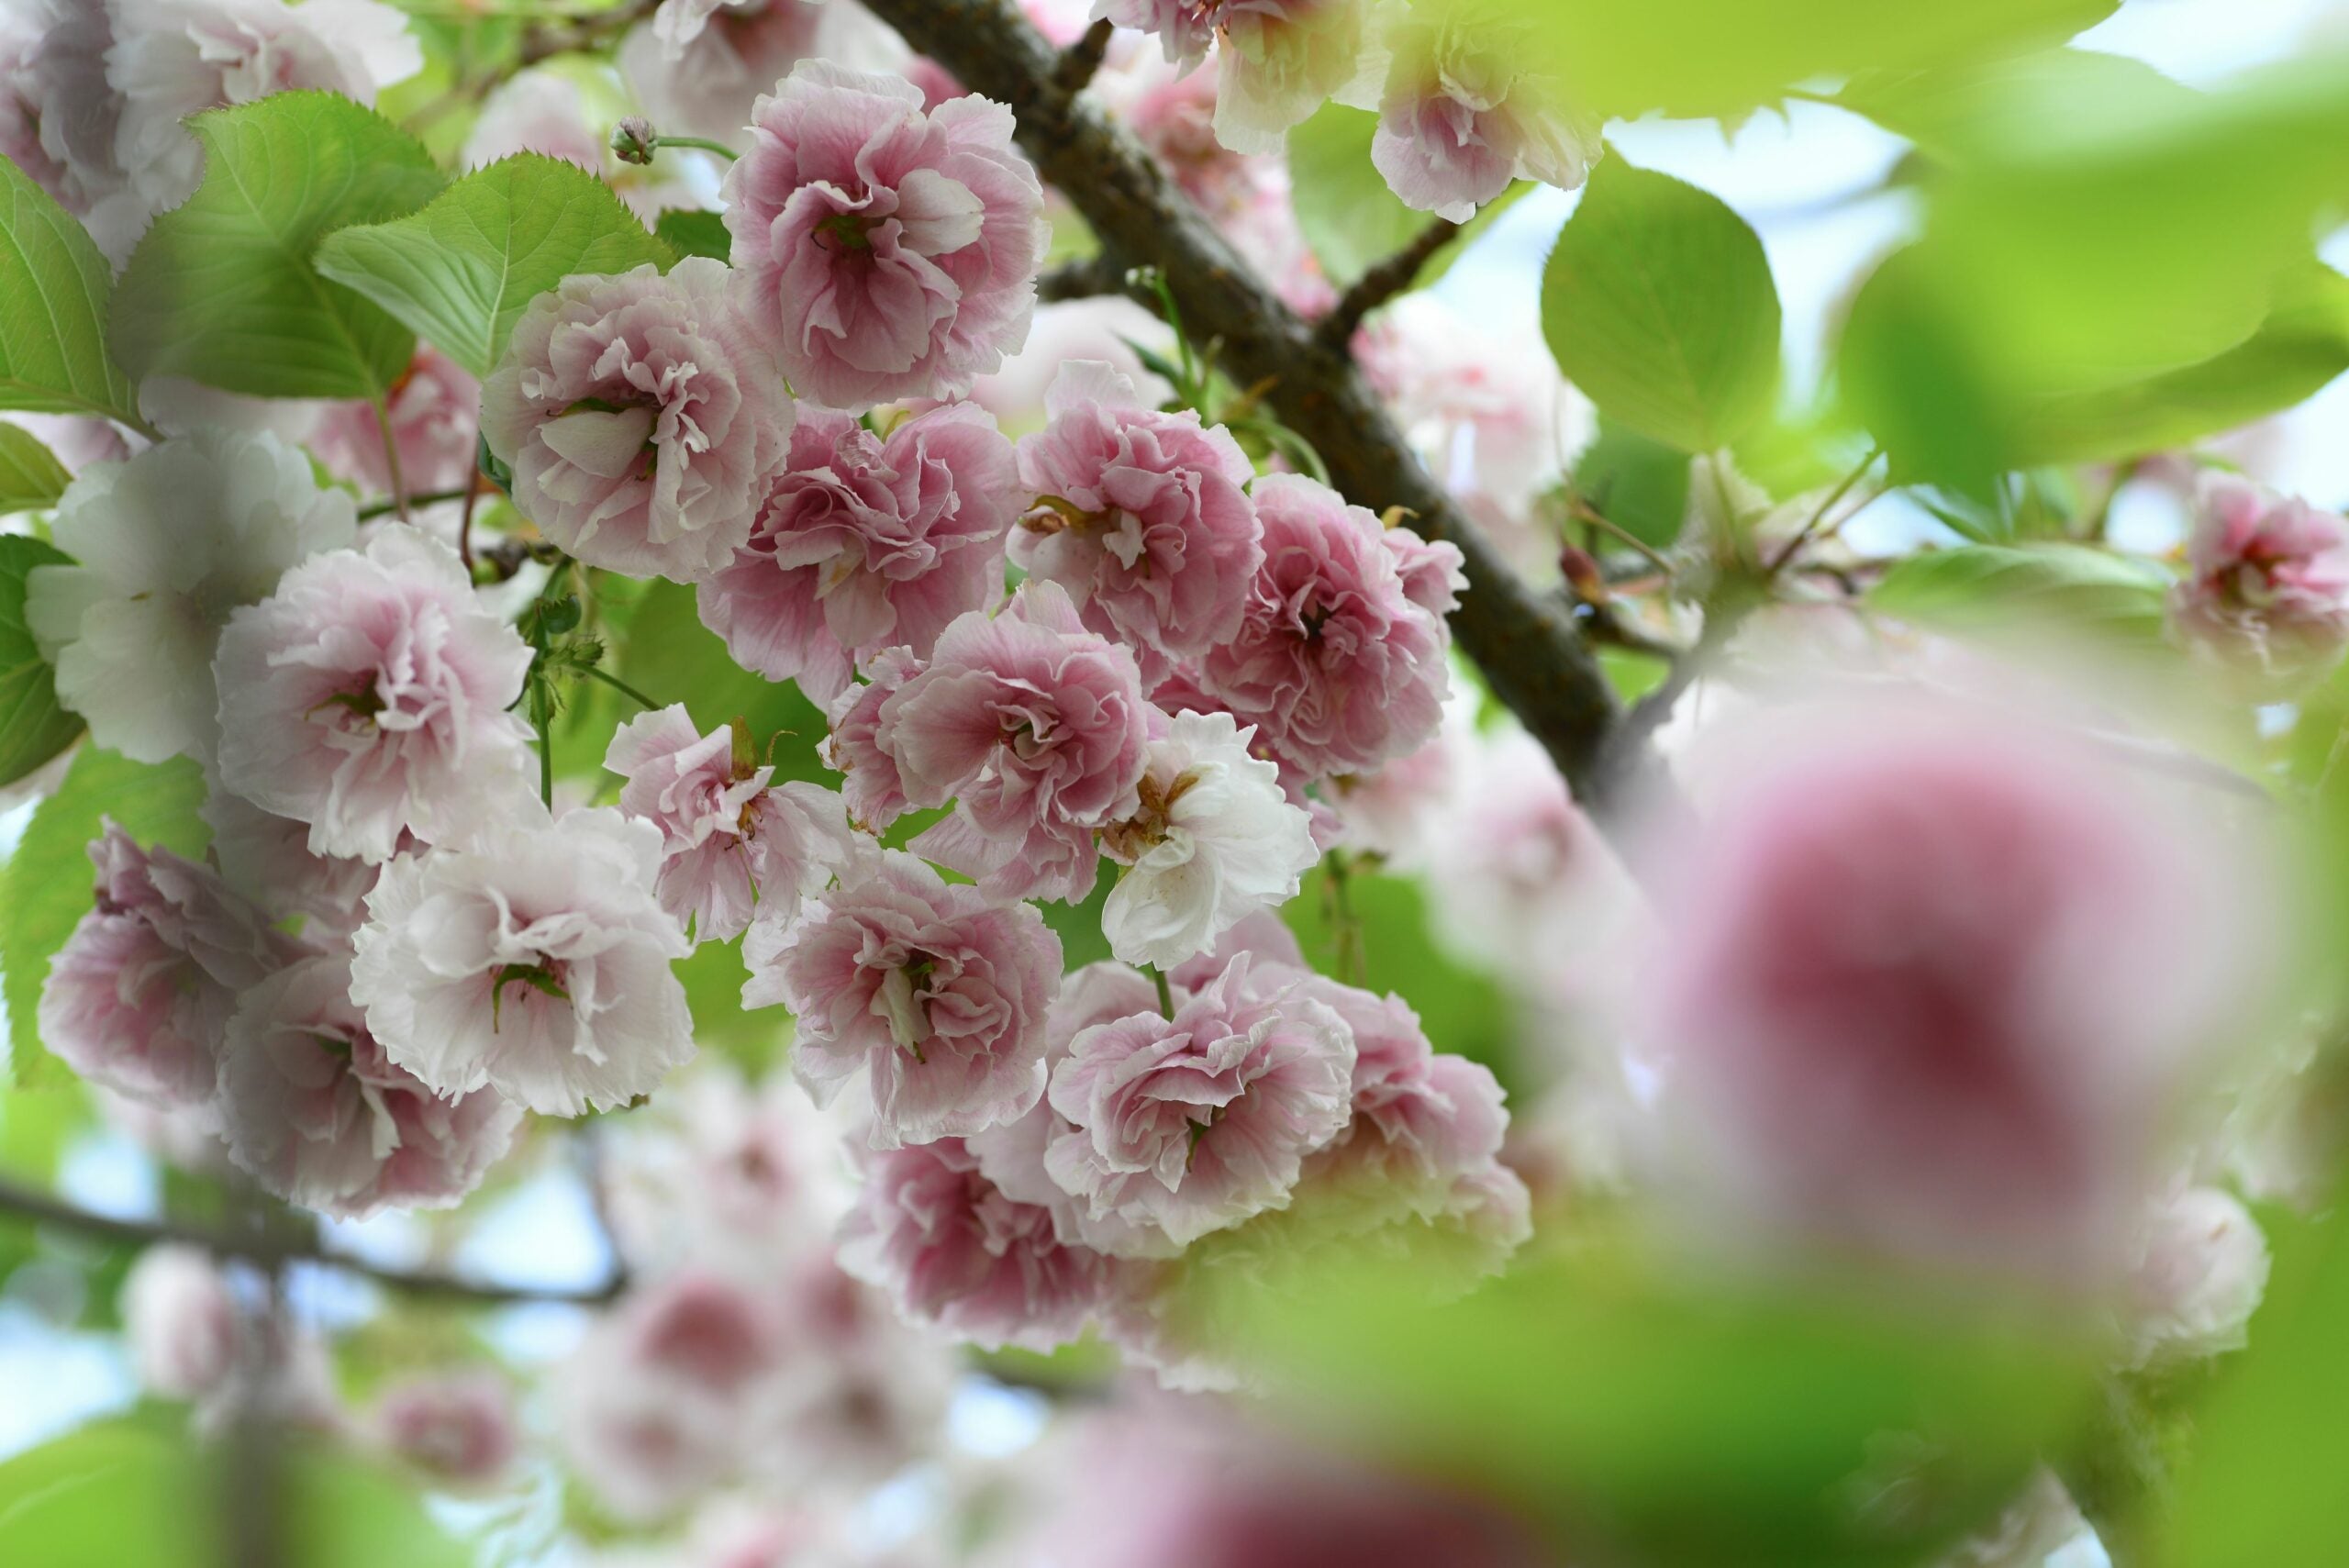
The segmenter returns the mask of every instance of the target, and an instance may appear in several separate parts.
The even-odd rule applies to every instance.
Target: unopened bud
[[[630,116],[621,118],[615,127],[610,144],[614,153],[624,162],[640,165],[650,165],[659,140],[648,119],[640,116]]]

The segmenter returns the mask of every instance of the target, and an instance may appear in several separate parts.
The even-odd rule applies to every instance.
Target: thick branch
[[[220,1256],[242,1259],[272,1266],[284,1260],[306,1261],[358,1273],[404,1294],[490,1305],[544,1302],[594,1305],[611,1300],[626,1284],[618,1273],[604,1284],[588,1290],[506,1285],[430,1271],[414,1272],[385,1268],[322,1247],[306,1234],[289,1234],[284,1229],[258,1229],[248,1235],[178,1223],[117,1218],[82,1209],[35,1188],[0,1178],[0,1213],[14,1213],[39,1224],[56,1225],[107,1242],[139,1247],[169,1242],[197,1246]]]
[[[1127,293],[1124,278],[1129,267],[1120,260],[1106,252],[1061,263],[1044,271],[1038,278],[1038,297],[1041,303],[1053,303]]]
[[[1532,591],[1450,501],[1413,455],[1341,344],[1332,344],[1281,303],[1132,138],[1057,79],[1061,57],[1022,17],[1014,0],[868,0],[868,6],[969,88],[1012,107],[1019,140],[1044,176],[1076,206],[1110,256],[1162,268],[1195,339],[1219,342],[1219,361],[1239,385],[1272,383],[1268,401],[1285,422],[1319,450],[1339,490],[1375,512],[1398,505],[1413,516],[1414,526],[1463,550],[1471,587],[1453,623],[1462,647],[1481,667],[1496,693],[1544,744],[1584,800],[1603,811],[1631,797],[1649,765],[1644,752],[1608,760],[1604,744],[1619,712],[1612,690],[1563,605]]]

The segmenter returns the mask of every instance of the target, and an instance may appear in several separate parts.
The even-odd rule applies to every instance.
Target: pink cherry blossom
[[[863,1192],[841,1235],[841,1263],[849,1273],[888,1292],[905,1315],[992,1350],[1011,1344],[1043,1352],[1074,1340],[1115,1290],[1127,1265],[1101,1252],[1060,1240],[1050,1207],[1014,1200],[981,1173],[980,1162],[960,1139],[948,1139],[869,1156]]]
[[[2178,631],[2194,650],[2249,676],[2286,684],[2311,678],[2338,662],[2349,642],[2349,523],[2297,497],[2278,497],[2240,476],[2213,473],[2201,483],[2187,547],[2188,575],[2173,592],[2172,611]]]
[[[950,884],[913,855],[891,850],[866,854],[789,924],[761,920],[746,938],[745,1007],[785,1003],[797,1021],[793,1070],[820,1103],[829,1103],[847,1080],[862,1072],[874,1106],[873,1146],[881,1149],[971,1133],[1024,1113],[1043,1091],[1044,1017],[1061,973],[1061,945],[1031,905],[995,905],[972,886]]]
[[[941,636],[930,663],[880,705],[874,744],[895,763],[907,801],[919,807],[956,803],[954,815],[926,830],[911,846],[918,853],[974,878],[991,897],[1084,899],[1093,884],[1098,860],[1095,831],[1134,815],[1154,710],[1145,702],[1133,654],[1085,628],[1068,595],[1054,583],[1030,581],[998,616],[963,615]]]
[[[822,59],[873,71],[903,71],[909,54],[902,39],[859,4],[840,5],[829,0],[729,0],[713,11],[701,0],[687,0],[690,9],[703,12],[702,25],[691,31],[674,25],[664,39],[661,16],[631,29],[620,44],[617,64],[651,122],[662,130],[720,139],[731,145],[752,117],[753,105],[804,59]]]
[[[1286,1206],[1306,1156],[1329,1142],[1347,1125],[1355,1047],[1342,1018],[1293,984],[1252,992],[1244,959],[1179,1006],[1171,1020],[1152,1011],[1085,1029],[1051,1077],[1051,1106],[1072,1125],[1047,1151],[1047,1167],[1057,1183],[1080,1199],[1084,1219],[1116,1218],[1142,1226],[1149,1251],[1163,1255],[1257,1213]]]
[[[416,1377],[395,1384],[380,1397],[372,1422],[384,1447],[441,1482],[467,1487],[492,1485],[503,1478],[512,1466],[521,1443],[512,1392],[501,1376],[485,1371]]]
[[[1706,822],[1676,848],[1653,1020],[1693,1185],[1721,1207],[1718,1218],[1837,1252],[2053,1287],[2099,1279],[2146,1189],[2167,1112],[2207,1032],[2238,995],[2250,942],[2243,873],[2219,854],[2208,824],[2188,821],[2147,792],[2146,776],[2060,737],[1915,697],[1903,704],[1773,715],[1765,734],[1720,738],[1691,769],[1727,783]]]
[[[488,1086],[541,1114],[566,1116],[618,1106],[656,1088],[665,1072],[693,1054],[692,1025],[682,985],[669,966],[691,951],[685,932],[657,901],[654,886],[664,842],[659,828],[605,808],[572,811],[555,821],[528,814],[484,826],[461,848],[442,846],[393,859],[368,899],[369,919],[355,935],[351,995],[389,1058],[446,1097]]]
[[[1253,466],[1225,428],[1203,426],[1196,412],[1163,413],[1143,404],[1130,381],[1104,362],[1073,361],[1063,366],[1045,396],[1048,425],[1019,442],[1020,481],[1045,499],[1025,517],[1010,541],[1013,561],[1032,575],[1062,584],[1094,627],[1135,647],[1180,659],[1202,654],[1238,630],[1247,586],[1262,563],[1261,529],[1245,487],[1254,479]]]
[[[299,917],[303,939],[318,946],[341,942],[364,918],[364,898],[379,879],[381,866],[353,858],[320,856],[308,850],[308,824],[262,810],[239,795],[217,788],[208,794],[198,811],[212,832],[208,853],[229,887],[280,920]],[[405,836],[398,846],[403,851],[422,847]]]
[[[217,1393],[235,1376],[245,1345],[243,1317],[219,1266],[207,1252],[193,1245],[169,1243],[148,1248],[131,1267],[123,1285],[120,1316],[141,1387],[167,1399],[199,1399]]]
[[[686,257],[664,275],[650,262],[621,275],[577,274],[534,300],[516,326],[507,358],[483,385],[482,434],[493,452],[514,471],[514,502],[549,538],[591,566],[693,582],[724,566],[748,538],[756,510],[785,460],[794,406],[774,366],[732,306],[729,267],[707,257]]]
[[[1227,11],[1232,8],[1232,0],[1096,0],[1093,17],[1156,36],[1166,60],[1188,72],[1205,61]]]
[[[312,851],[382,862],[398,849],[404,833],[433,843],[527,803],[531,791],[531,729],[513,708],[531,665],[532,651],[510,626],[483,605],[453,549],[414,528],[395,524],[377,529],[363,549],[319,555],[287,573],[269,598],[232,615],[215,659],[221,693],[219,770],[226,785],[267,810],[309,821]]]
[[[220,1053],[219,1110],[231,1158],[274,1196],[340,1218],[360,1218],[384,1207],[450,1207],[469,1195],[509,1144],[520,1113],[485,1091],[444,1101],[386,1057],[351,998],[349,960],[327,955],[296,962],[241,993]]]
[[[1472,10],[1454,15],[1412,12],[1389,33],[1392,54],[1371,161],[1406,206],[1464,224],[1520,176],[1570,190],[1580,186],[1603,149],[1595,126],[1572,121],[1564,114],[1557,83],[1530,72],[1525,61],[1540,57],[1534,42],[1497,15]]]
[[[1283,151],[1286,132],[1308,118],[1330,99],[1355,107],[1375,107],[1385,61],[1371,29],[1374,0],[1230,0],[1219,9],[1219,80],[1215,128],[1224,145],[1246,153]]]
[[[903,79],[807,60],[755,106],[752,141],[726,176],[727,219],[750,316],[775,337],[785,371],[800,395],[839,407],[858,407],[894,397],[957,395],[1025,339],[1046,237],[1038,177],[1011,144],[1012,116],[1006,106],[974,95],[956,98],[924,112],[920,90]]]
[[[897,424],[883,439],[846,415],[807,408],[792,437],[786,467],[761,506],[748,543],[698,589],[699,614],[741,665],[773,680],[795,679],[816,702],[828,705],[848,687],[855,666],[895,646],[926,656],[945,627],[962,613],[992,608],[1002,594],[1004,539],[1021,501],[1012,447],[983,408],[950,404]]]
[[[825,763],[844,775],[842,793],[852,819],[864,829],[878,833],[894,822],[909,806],[895,757],[880,744],[881,712],[886,702],[922,670],[921,662],[907,649],[885,650],[869,666],[867,683],[848,687],[830,706],[829,734],[820,750]]]
[[[272,929],[264,914],[228,887],[213,871],[160,847],[144,851],[110,818],[88,850],[97,873],[95,907],[80,920],[53,961],[41,992],[39,1017],[42,1042],[84,1078],[139,1099],[170,1106],[209,1101],[216,1086],[217,1051],[238,994],[301,955],[297,944]]]
[[[469,373],[434,348],[419,344],[415,359],[387,392],[386,407],[399,459],[401,484],[408,495],[461,488],[475,472],[480,385]],[[335,405],[322,417],[305,443],[331,472],[357,481],[368,495],[389,496],[395,486],[373,406],[362,401]]]
[[[1440,725],[1447,684],[1448,628],[1431,606],[1448,588],[1458,560],[1412,536],[1389,545],[1377,519],[1309,478],[1270,474],[1256,484],[1255,502],[1264,530],[1265,561],[1251,587],[1239,635],[1209,652],[1201,667],[1207,689],[1223,706],[1259,728],[1259,740],[1308,779],[1367,771],[1425,742]]]
[[[2232,1195],[2215,1187],[2184,1187],[2163,1197],[2141,1222],[2125,1296],[2128,1365],[2175,1365],[2243,1347],[2248,1324],[2265,1295],[2270,1264],[2266,1239],[2256,1220]]]
[[[619,796],[622,810],[657,824],[665,835],[665,851],[657,885],[662,906],[700,940],[729,940],[748,929],[753,915],[787,919],[804,897],[820,891],[851,854],[852,837],[840,795],[807,781],[772,784],[773,767],[752,764],[744,741],[725,727],[702,736],[682,705],[672,705],[619,726],[607,751],[605,767],[628,781]]]

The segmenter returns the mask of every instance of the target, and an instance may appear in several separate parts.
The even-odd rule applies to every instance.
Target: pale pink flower
[[[1085,628],[1067,594],[1054,583],[1030,581],[999,615],[965,614],[941,634],[929,664],[879,706],[875,744],[895,764],[907,801],[919,807],[956,803],[954,815],[925,830],[911,846],[918,853],[974,878],[991,897],[1084,899],[1094,884],[1097,861],[1095,831],[1133,816],[1152,717],[1131,651]]]
[[[83,205],[74,192],[71,172],[63,155],[44,146],[44,122],[49,117],[49,91],[41,67],[43,35],[57,18],[47,13],[45,0],[22,0],[0,10],[0,155],[71,211]]]
[[[760,95],[768,93],[803,59],[822,59],[868,71],[904,71],[910,56],[902,39],[862,6],[829,0],[727,0],[714,11],[703,6],[703,24],[687,39],[674,27],[675,44],[663,38],[659,17],[629,31],[618,52],[618,65],[646,116],[662,131],[706,136],[736,145]]]
[[[377,91],[418,72],[423,56],[402,11],[373,0],[310,0],[294,6],[278,0],[108,0],[116,41],[107,55],[106,80],[122,100],[115,155],[149,214],[179,205],[197,188],[202,170],[201,147],[183,125],[187,117],[211,106],[245,104],[290,88],[323,89],[372,105]]]
[[[240,1310],[218,1265],[206,1251],[191,1245],[166,1243],[148,1248],[132,1265],[122,1287],[121,1310],[124,1330],[141,1387],[167,1400],[197,1400],[217,1393],[237,1375],[246,1340]]]
[[[1050,1207],[1014,1200],[981,1173],[980,1162],[957,1138],[870,1155],[865,1163],[865,1185],[841,1234],[840,1260],[843,1270],[887,1292],[908,1320],[931,1324],[989,1350],[1012,1345],[1044,1352],[1074,1340],[1117,1289],[1127,1264],[1081,1244],[1062,1241]]]
[[[814,701],[828,705],[848,688],[855,666],[895,646],[926,657],[941,631],[960,614],[993,607],[1002,594],[1005,536],[1021,503],[1012,446],[982,408],[951,404],[901,422],[884,439],[844,414],[805,408],[793,435],[785,468],[760,507],[747,544],[697,589],[703,622],[723,638],[738,663],[773,680],[794,679]]]
[[[1302,875],[1320,859],[1308,812],[1288,801],[1276,765],[1250,755],[1252,730],[1240,728],[1229,714],[1173,715],[1164,736],[1149,742],[1136,816],[1109,827],[1101,836],[1104,851],[1126,867],[1103,908],[1103,929],[1116,956],[1126,962],[1170,968],[1211,947],[1218,938],[1249,914],[1283,904],[1298,893]]]
[[[1423,743],[1439,727],[1447,686],[1448,628],[1430,605],[1444,563],[1456,570],[1457,553],[1448,546],[1427,546],[1415,535],[1391,545],[1377,518],[1312,480],[1295,475],[1270,475],[1258,482],[1253,496],[1264,528],[1264,562],[1250,589],[1239,635],[1209,652],[1202,667],[1207,688],[1222,705],[1258,727],[1258,739],[1308,779],[1367,771]]]
[[[883,706],[920,672],[922,663],[908,649],[888,649],[874,658],[866,672],[868,682],[849,687],[829,706],[829,732],[819,751],[824,763],[844,775],[842,792],[851,818],[863,828],[876,834],[888,827],[909,806],[896,760],[879,742]]]
[[[752,763],[742,739],[725,727],[702,736],[680,704],[633,718],[615,731],[604,765],[627,781],[619,798],[621,810],[653,822],[665,835],[664,855],[657,884],[662,906],[700,940],[727,940],[745,930],[754,916],[787,919],[804,898],[820,891],[851,856],[852,836],[841,795],[808,782],[772,783],[773,767]]]
[[[219,1110],[231,1158],[273,1196],[339,1218],[360,1218],[384,1207],[435,1208],[452,1207],[470,1194],[510,1143],[520,1112],[483,1090],[445,1101],[386,1057],[351,996],[351,968],[343,956],[321,956],[292,964],[240,994],[219,1055]]]
[[[655,826],[602,808],[484,824],[463,848],[440,847],[391,860],[368,900],[369,920],[355,935],[352,995],[390,1058],[446,1097],[488,1086],[535,1111],[565,1117],[618,1106],[656,1088],[666,1071],[693,1054],[692,1025],[682,985],[669,966],[692,946],[654,894],[663,837]]]
[[[1061,973],[1061,944],[1031,905],[994,905],[974,887],[949,884],[910,853],[870,852],[844,871],[839,886],[814,900],[789,924],[760,920],[746,938],[745,1007],[785,1003],[797,1021],[792,1068],[819,1103],[829,1103],[846,1081],[863,1073],[874,1105],[873,1147],[886,1148],[971,1133],[1024,1113],[1043,1091],[1044,1017]]]
[[[507,358],[483,385],[482,434],[493,452],[514,470],[514,502],[549,538],[588,564],[636,575],[693,582],[722,567],[749,537],[752,517],[785,459],[794,406],[765,351],[757,348],[731,303],[729,267],[707,257],[686,257],[664,275],[650,262],[622,275],[574,275],[532,302],[517,325]]]
[[[2201,481],[2187,546],[2188,576],[2172,592],[2172,611],[2178,631],[2192,649],[2254,679],[2285,686],[2317,676],[2339,662],[2349,642],[2349,523],[2297,497],[2280,497],[2237,475],[2213,472]]]
[[[1095,0],[1093,17],[1156,36],[1166,60],[1186,72],[1194,70],[1207,59],[1225,14],[1231,6],[1231,0]]]
[[[1529,69],[1541,51],[1522,28],[1493,11],[1470,8],[1448,14],[1413,11],[1389,32],[1392,52],[1371,160],[1396,195],[1408,206],[1463,224],[1520,176],[1570,190],[1580,186],[1604,149],[1596,127],[1564,115],[1558,83]]]
[[[128,253],[144,217],[115,153],[124,100],[106,83],[106,60],[115,41],[110,7],[71,0],[21,0],[7,9],[13,26],[7,57],[6,95],[14,110],[0,110],[0,119],[14,118],[6,154],[90,228],[100,246],[117,264]],[[110,222],[98,221],[103,207]]]
[[[896,397],[957,395],[1025,339],[1047,233],[1038,177],[1011,144],[1012,116],[1006,106],[971,95],[923,111],[921,91],[901,78],[849,70],[824,61],[806,61],[755,106],[752,141],[725,178],[726,215],[750,316],[776,339],[785,369],[800,395],[837,407],[856,407]]]
[[[80,920],[52,962],[41,992],[39,1015],[41,1040],[82,1076],[136,1098],[165,1106],[198,1104],[211,1099],[217,1075],[217,1054],[238,994],[300,955],[298,944],[272,929],[265,915],[227,886],[213,871],[159,847],[144,851],[109,818],[88,850],[97,872],[95,907]]]
[[[229,887],[280,920],[297,916],[303,919],[302,935],[314,943],[340,942],[364,919],[364,898],[379,878],[381,866],[353,858],[321,856],[308,850],[308,824],[263,810],[242,796],[222,789],[213,789],[198,810],[212,833],[207,851]],[[399,850],[420,848],[413,840],[402,838]]]
[[[1047,1151],[1047,1166],[1054,1180],[1078,1198],[1084,1220],[1116,1219],[1141,1227],[1146,1253],[1167,1255],[1205,1235],[1286,1205],[1306,1157],[1335,1138],[1348,1122],[1354,1045],[1342,1018],[1294,985],[1252,990],[1241,960],[1179,1006],[1171,1020],[1153,1010],[1085,1029],[1052,1075],[1051,1106],[1072,1125]]]
[[[521,1441],[512,1392],[506,1381],[494,1373],[479,1371],[413,1377],[394,1385],[379,1399],[372,1418],[376,1435],[384,1447],[440,1482],[464,1486],[488,1485],[501,1480],[513,1465]]]
[[[527,805],[531,793],[530,726],[513,709],[533,661],[529,645],[483,604],[452,548],[412,528],[394,524],[376,529],[363,550],[323,554],[287,573],[269,598],[232,615],[214,663],[221,698],[219,770],[226,786],[269,811],[309,821],[312,851],[379,862],[392,857],[406,836],[436,843]]]
[[[2237,996],[2253,939],[2245,876],[2204,821],[2187,822],[2146,793],[2146,777],[2062,737],[1914,699],[1806,716],[1775,715],[1766,734],[1711,754],[1724,788],[1699,831],[1682,833],[1674,851],[1653,1018],[1673,1115],[1684,1118],[1692,1189],[1742,1231],[1799,1237],[1823,1251],[2057,1286],[2100,1280],[2146,1191],[2168,1114],[2208,1031]]]
[[[1228,0],[1219,17],[1219,78],[1215,129],[1225,145],[1241,152],[1272,153],[1283,150],[1286,133],[1330,99],[1356,107],[1375,107],[1386,61],[1371,27],[1374,0]]]
[[[471,374],[436,349],[420,343],[414,360],[388,391],[385,403],[399,459],[401,485],[409,495],[462,488],[474,473],[481,387]],[[310,434],[306,444],[333,473],[356,481],[368,495],[389,496],[395,486],[373,406],[360,401],[332,406]]]
[[[1030,429],[1042,422],[1044,398],[1063,362],[1074,359],[1108,361],[1134,383],[1145,398],[1162,402],[1171,395],[1171,386],[1142,365],[1131,344],[1138,344],[1155,353],[1173,353],[1173,338],[1163,321],[1137,303],[1121,295],[1102,295],[1039,306],[1027,344],[996,372],[974,379],[968,400],[988,409],[1003,428]]]
[[[1184,992],[1197,992],[1223,973],[1238,956],[1247,955],[1254,965],[1261,984],[1271,965],[1303,973],[1310,971],[1296,935],[1274,910],[1263,909],[1248,915],[1226,930],[1210,949],[1167,971],[1172,985]]]
[[[2243,1347],[2250,1319],[2263,1298],[2271,1266],[2262,1229],[2239,1200],[2222,1189],[2204,1186],[2180,1188],[2153,1206],[2141,1225],[2126,1298],[2127,1363],[2176,1365]]]
[[[150,447],[123,462],[95,462],[75,478],[58,504],[52,537],[76,564],[38,566],[27,576],[27,624],[55,669],[59,699],[89,722],[94,740],[138,762],[161,762],[177,753],[208,759],[217,740],[218,695],[211,673],[218,632],[235,608],[266,597],[284,571],[317,552],[350,544],[356,531],[354,502],[343,490],[321,488],[306,455],[275,436],[209,429]]]
[[[1131,382],[1102,361],[1073,361],[1063,366],[1046,395],[1047,427],[1019,442],[1019,475],[1027,488],[1043,497],[1011,538],[1011,558],[1030,574],[1060,583],[1097,630],[1172,658],[1196,657],[1231,637],[1238,628],[1248,584],[1262,562],[1261,528],[1245,488],[1254,478],[1253,466],[1224,428],[1203,426],[1196,412],[1163,413],[1142,403]]]

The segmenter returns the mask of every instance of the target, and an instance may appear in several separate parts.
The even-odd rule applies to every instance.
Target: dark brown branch
[[[1074,95],[1087,85],[1102,63],[1114,29],[1112,23],[1106,18],[1095,20],[1084,34],[1061,55],[1052,75],[1052,85],[1060,94]]]
[[[1038,297],[1041,303],[1056,303],[1126,293],[1125,275],[1129,269],[1125,263],[1104,251],[1091,257],[1063,262],[1046,270],[1038,279]]]
[[[1434,254],[1459,234],[1461,226],[1447,219],[1436,218],[1399,250],[1372,267],[1354,282],[1319,323],[1318,331],[1324,342],[1342,350],[1368,314],[1407,290]]]
[[[38,1224],[54,1225],[106,1242],[138,1248],[170,1242],[199,1247],[220,1256],[238,1258],[270,1266],[285,1260],[308,1262],[357,1273],[406,1295],[491,1305],[545,1302],[596,1305],[612,1299],[626,1286],[625,1275],[618,1272],[604,1284],[589,1289],[507,1285],[430,1271],[406,1271],[382,1267],[322,1247],[306,1230],[253,1228],[250,1234],[172,1222],[124,1219],[86,1211],[36,1188],[0,1178],[0,1213],[13,1213]]]
[[[868,0],[868,6],[970,89],[1011,106],[1020,141],[1045,178],[1074,203],[1109,255],[1145,260],[1163,270],[1195,341],[1219,343],[1219,363],[1240,386],[1271,384],[1266,401],[1324,458],[1338,490],[1377,513],[1398,505],[1415,517],[1415,527],[1462,549],[1470,587],[1453,623],[1460,643],[1501,698],[1545,746],[1581,797],[1606,817],[1653,784],[1643,749],[1608,755],[1605,744],[1620,712],[1610,685],[1564,605],[1529,587],[1420,465],[1345,351],[1285,306],[1132,137],[1059,82],[1059,56],[1009,0]]]

